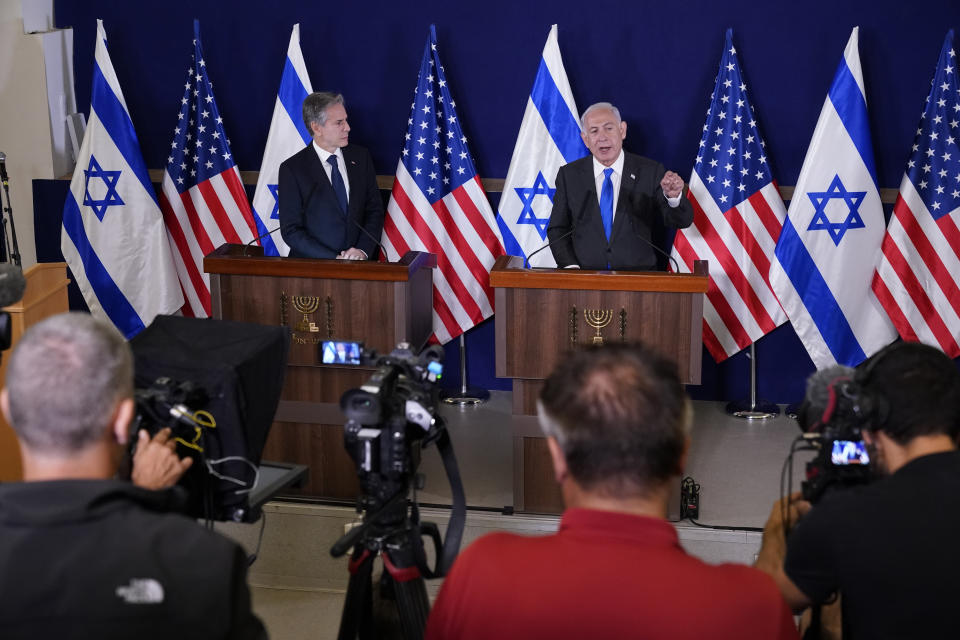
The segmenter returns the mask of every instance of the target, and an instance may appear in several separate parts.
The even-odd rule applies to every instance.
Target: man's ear
[[[2,410],[3,415],[8,425],[12,425],[12,421],[10,417],[9,396],[8,391],[5,386],[0,393],[0,410]]]
[[[111,422],[110,427],[116,442],[121,445],[127,445],[130,438],[129,428],[135,412],[135,404],[133,398],[123,398],[117,405],[111,418]]]
[[[627,124],[625,121],[621,121],[620,126],[621,135],[621,139],[625,139],[627,130]]]
[[[556,484],[562,484],[565,479],[569,476],[569,472],[564,454],[560,445],[554,437],[548,435],[547,440],[548,448],[550,453],[555,476]]]

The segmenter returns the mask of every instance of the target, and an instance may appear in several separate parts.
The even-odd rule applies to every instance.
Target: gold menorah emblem
[[[593,344],[600,345],[605,344],[601,333],[601,329],[609,324],[613,317],[613,310],[605,309],[584,309],[584,317],[587,324],[596,329],[596,334],[593,338]]]
[[[291,296],[293,306],[297,312],[302,313],[302,319],[295,327],[295,331],[306,332],[320,332],[315,322],[311,322],[309,316],[317,311],[319,307],[320,298],[316,296]]]

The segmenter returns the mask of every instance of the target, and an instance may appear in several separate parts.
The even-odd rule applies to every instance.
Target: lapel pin
[[[636,179],[635,174],[630,174],[631,179],[635,180]]]

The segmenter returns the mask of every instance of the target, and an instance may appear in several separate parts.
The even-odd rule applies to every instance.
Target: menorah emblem
[[[584,309],[584,317],[587,324],[596,329],[596,334],[593,338],[593,344],[598,345],[605,344],[601,333],[601,329],[609,324],[613,317],[613,312],[609,309]]]
[[[306,332],[319,332],[319,329],[315,323],[310,321],[309,316],[318,310],[320,299],[316,296],[292,296],[292,302],[294,307],[299,313],[303,314],[302,319],[295,327],[295,331]]]

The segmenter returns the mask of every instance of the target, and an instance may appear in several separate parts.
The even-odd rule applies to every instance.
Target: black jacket
[[[372,239],[380,240],[384,215],[382,200],[377,186],[375,169],[369,152],[363,147],[348,145],[342,149],[349,186],[347,213],[342,211],[333,188],[312,142],[303,149],[283,162],[279,169],[279,219],[282,237],[290,247],[290,257],[322,258],[333,259],[342,251],[354,247],[361,249],[373,260],[378,246]],[[364,228],[368,233],[363,233],[358,226]]]
[[[692,205],[684,196],[676,208],[670,208],[659,185],[666,171],[661,163],[624,151],[624,163],[616,210],[609,243],[603,228],[591,155],[564,165],[558,172],[552,210],[547,232],[552,252],[559,267],[575,264],[584,269],[602,269],[649,270],[656,269],[656,253],[651,247],[651,229],[657,224],[679,228],[689,227],[693,219]]]
[[[251,611],[244,552],[238,545],[184,517],[167,513],[169,493],[144,491],[124,482],[108,480],[65,480],[0,485],[0,639],[132,638],[136,640],[266,638],[264,627]]]

